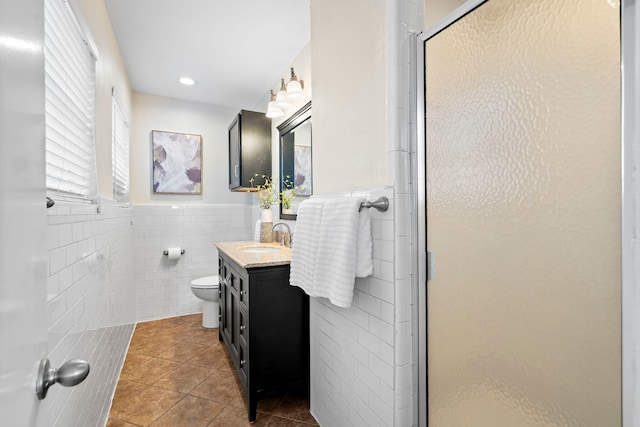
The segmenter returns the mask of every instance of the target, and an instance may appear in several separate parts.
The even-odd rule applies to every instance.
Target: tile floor
[[[260,426],[279,427],[302,426],[318,426],[317,422],[309,412],[307,400],[290,394],[269,396],[259,401],[256,421],[251,425],[247,420],[247,406],[243,391],[223,344],[218,339],[218,330],[201,328],[201,315],[190,315],[137,324],[116,390],[106,427],[159,426],[173,427]]]

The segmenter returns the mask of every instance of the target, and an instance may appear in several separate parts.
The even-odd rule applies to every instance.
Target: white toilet
[[[205,328],[218,328],[219,324],[219,279],[217,275],[198,278],[194,280],[190,283],[191,290],[195,296],[203,300],[203,311],[202,326]]]

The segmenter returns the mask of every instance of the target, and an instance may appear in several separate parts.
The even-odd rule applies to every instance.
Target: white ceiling
[[[309,0],[104,0],[121,50],[133,90],[137,92],[238,108],[254,109],[270,89],[278,89],[273,84],[281,78],[288,78],[288,67],[310,38],[310,23]],[[176,81],[184,74],[196,80],[197,84],[190,88]]]

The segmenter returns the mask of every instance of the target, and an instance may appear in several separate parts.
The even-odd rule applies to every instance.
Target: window
[[[95,112],[95,58],[88,46],[88,42],[75,15],[66,1],[60,0],[45,0],[45,92],[46,156],[46,186],[49,194],[59,198],[91,201],[96,195],[96,168],[94,134]]]
[[[114,199],[119,203],[129,203],[129,126],[127,118],[118,103],[115,97],[112,97],[112,171],[114,190]]]

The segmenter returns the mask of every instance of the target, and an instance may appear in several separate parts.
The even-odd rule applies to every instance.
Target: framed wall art
[[[202,194],[202,135],[197,135],[153,130],[151,134],[153,162],[153,186],[152,190],[154,194],[162,193],[177,194]]]

